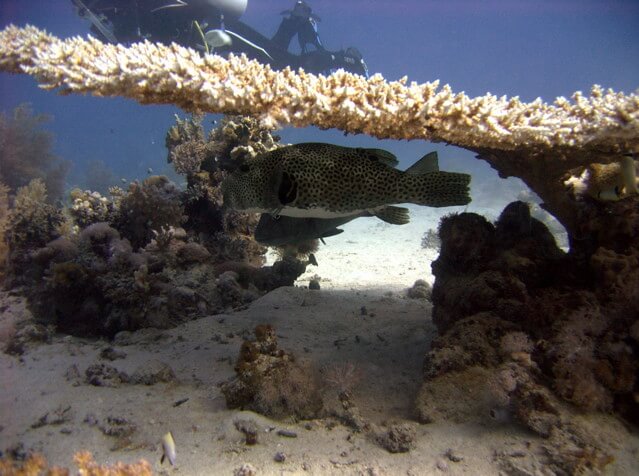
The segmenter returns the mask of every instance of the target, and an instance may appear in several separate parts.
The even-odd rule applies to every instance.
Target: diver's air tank
[[[193,6],[210,7],[218,10],[226,16],[236,19],[242,15],[246,9],[248,0],[188,0],[188,4]]]

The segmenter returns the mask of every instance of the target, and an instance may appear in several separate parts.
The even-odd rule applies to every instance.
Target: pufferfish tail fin
[[[462,206],[471,202],[471,198],[469,194],[469,188],[471,177],[469,174],[439,171],[415,176],[407,175],[404,177],[410,177],[413,187],[411,187],[415,194],[409,202],[432,207]]]
[[[433,207],[461,206],[470,203],[469,188],[471,176],[463,173],[448,172],[440,171],[437,152],[433,152],[427,154],[406,170],[403,174],[399,191],[398,203],[411,203]]]

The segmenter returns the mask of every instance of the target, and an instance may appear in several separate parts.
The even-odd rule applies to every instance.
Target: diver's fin
[[[175,8],[188,7],[188,4],[183,0],[177,0],[177,2],[172,4],[169,4],[155,8],[151,10],[151,13],[153,13],[160,10],[167,9]]]
[[[383,208],[371,212],[373,215],[386,222],[390,224],[401,225],[409,223],[409,211],[407,208],[392,206],[387,206]]]
[[[438,158],[437,151],[433,151],[425,155],[405,171],[406,173],[418,175],[428,173],[435,172],[439,171]]]
[[[230,30],[224,30],[225,32],[235,38],[249,46],[259,51],[272,60],[274,60],[274,59],[267,51],[267,50],[250,41],[242,36]]]
[[[363,148],[362,150],[373,154],[378,161],[391,167],[396,167],[399,163],[399,162],[396,156],[390,152],[383,149],[375,148]]]
[[[102,21],[103,16],[99,16],[94,13],[84,4],[82,0],[72,0],[72,2],[76,7],[82,11],[84,16],[86,16],[93,25],[106,39],[112,43],[118,43],[117,39],[112,31],[106,24],[103,20]]]

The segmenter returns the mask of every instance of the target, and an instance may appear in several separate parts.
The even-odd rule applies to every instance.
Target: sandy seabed
[[[316,255],[319,267],[310,267],[296,287],[277,289],[240,311],[198,319],[169,330],[148,330],[119,334],[113,343],[55,335],[51,342],[30,348],[20,357],[0,353],[0,450],[34,450],[43,453],[51,464],[74,468],[71,455],[78,450],[89,450],[100,464],[147,459],[158,474],[211,475],[251,474],[362,474],[367,475],[484,474],[516,474],[504,467],[502,457],[531,459],[530,471],[520,470],[517,474],[545,474],[541,455],[532,454],[539,437],[513,422],[419,424],[412,406],[421,384],[423,359],[436,332],[430,318],[431,306],[427,300],[406,298],[406,291],[418,278],[431,282],[430,262],[436,258],[436,250],[421,248],[423,232],[436,227],[440,216],[451,211],[411,208],[412,223],[398,228],[373,219],[361,219],[345,226],[345,233],[327,240]],[[273,325],[281,348],[311,362],[319,370],[347,364],[355,369],[356,379],[352,386],[353,402],[370,430],[358,431],[338,418],[328,417],[306,421],[274,421],[252,412],[227,409],[219,384],[232,377],[240,345],[259,323]],[[101,380],[90,383],[85,371],[94,364],[112,367],[131,376],[171,368],[177,379],[150,385],[120,382],[103,371]],[[612,444],[618,448],[614,462],[606,468],[610,474],[631,474],[639,468],[639,439],[624,432],[624,438]],[[375,437],[394,424],[407,424],[413,431],[410,451],[391,454]],[[5,335],[15,321],[28,315],[20,298],[4,294],[0,333]],[[177,446],[177,465],[160,464],[161,436],[171,430]],[[236,422],[249,420],[258,428],[257,444],[248,445]],[[308,290],[306,284],[318,275],[322,290]]]

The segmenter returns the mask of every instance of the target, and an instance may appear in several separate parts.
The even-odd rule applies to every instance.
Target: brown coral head
[[[484,217],[474,213],[460,213],[446,216],[441,220],[438,231],[441,242],[440,258],[452,264],[465,265],[471,262],[483,261],[491,248],[495,232],[493,225],[487,221]]]
[[[51,279],[52,285],[56,288],[70,288],[76,286],[81,286],[88,278],[86,271],[81,265],[71,262],[65,262],[63,263],[54,263],[51,269]]]
[[[498,235],[503,236],[507,236],[512,240],[527,237],[532,234],[532,219],[529,206],[527,203],[520,201],[515,201],[508,204],[501,213],[496,226]]]
[[[237,367],[239,368],[243,363],[256,361],[259,355],[259,351],[256,347],[253,342],[248,341],[244,341],[241,346],[238,361]]]

